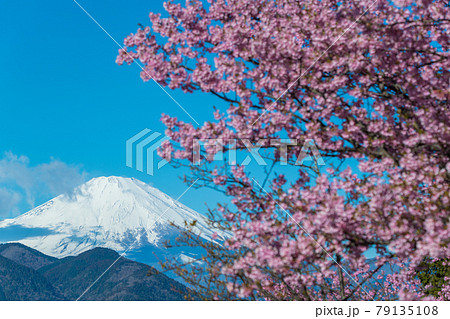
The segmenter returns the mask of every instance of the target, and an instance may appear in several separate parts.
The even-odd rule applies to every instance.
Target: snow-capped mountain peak
[[[113,249],[120,252],[130,248],[137,249],[144,247],[163,249],[163,242],[176,237],[178,231],[173,224],[184,228],[185,222],[192,223],[195,219],[195,231],[205,240],[211,241],[214,230],[210,229],[204,216],[196,212],[155,188],[136,179],[112,176],[95,178],[78,187],[69,194],[63,194],[16,218],[0,222],[0,228],[15,226],[44,229],[48,230],[50,234],[23,239],[19,242],[52,256],[59,257],[75,255],[96,247],[104,247]]]

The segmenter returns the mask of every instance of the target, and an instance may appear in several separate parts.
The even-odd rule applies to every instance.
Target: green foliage
[[[446,284],[445,278],[450,276],[450,258],[433,261],[428,259],[423,262],[421,266],[421,270],[417,274],[418,278],[425,289],[426,294],[437,297],[443,286],[445,282]]]

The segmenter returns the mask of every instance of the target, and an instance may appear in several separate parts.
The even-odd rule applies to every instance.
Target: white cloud
[[[21,199],[21,195],[15,191],[11,191],[5,188],[0,188],[0,217],[3,216],[7,216],[11,214],[15,214],[19,213],[17,206],[20,203]]]
[[[0,217],[13,216],[22,213],[38,204],[53,197],[70,191],[75,187],[86,181],[87,175],[84,171],[81,166],[67,164],[55,159],[51,159],[50,162],[33,166],[30,162],[29,158],[25,156],[18,156],[8,151],[0,161]]]

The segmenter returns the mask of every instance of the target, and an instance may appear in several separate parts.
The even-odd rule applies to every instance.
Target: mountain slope
[[[17,241],[51,256],[60,258],[69,256],[73,256],[97,247],[105,247],[121,252],[125,251],[131,246],[130,252],[136,260],[156,266],[158,257],[180,258],[184,256],[194,257],[199,253],[194,250],[179,251],[179,249],[167,250],[162,244],[167,241],[173,241],[180,233],[171,223],[183,228],[186,223],[196,222],[194,231],[204,239],[211,242],[214,230],[210,229],[205,217],[180,203],[158,190],[138,180],[120,177],[100,177],[91,180],[77,188],[70,194],[61,195],[38,207],[14,219],[5,220],[0,222],[0,230],[12,227],[20,227],[28,229],[42,229],[47,231],[46,235],[24,238]],[[152,252],[152,254],[139,255],[139,251]],[[226,235],[219,232],[218,241]]]
[[[103,248],[96,248],[79,255],[58,259],[45,255],[21,244],[10,244],[0,245],[0,300],[7,300],[11,301],[20,300],[76,300],[90,287],[80,300],[126,300],[131,301],[144,300],[183,300],[188,291],[185,286],[159,272],[150,266],[121,257],[117,252]]]
[[[0,255],[0,300],[7,301],[14,301],[18,300],[23,301],[64,300],[64,296],[43,276],[39,273],[31,268],[26,267]]]
[[[21,265],[32,269],[36,270],[50,264],[54,263],[57,259],[43,254],[36,250],[28,247],[19,243],[12,243],[0,245],[0,255]]]
[[[66,299],[75,300],[80,297],[87,288],[109,268],[109,269],[80,300],[183,300],[183,294],[187,293],[186,287],[162,274],[147,265],[135,262],[122,257],[118,260],[119,254],[111,250],[102,248],[96,248],[75,257],[67,257],[39,270],[55,287],[64,292]]]

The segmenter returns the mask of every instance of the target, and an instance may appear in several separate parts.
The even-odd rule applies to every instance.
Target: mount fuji
[[[191,247],[183,247],[165,248],[164,242],[173,240],[181,234],[176,225],[182,228],[187,224],[195,224],[192,230],[204,240],[220,242],[229,235],[213,229],[209,226],[206,217],[185,206],[157,189],[136,179],[120,177],[98,177],[78,187],[72,193],[61,195],[16,218],[0,221],[0,233],[10,228],[18,228],[29,231],[30,236],[14,240],[50,256],[60,258],[77,255],[97,247],[102,247],[125,253],[125,257],[160,268],[157,260],[176,258],[182,261],[194,261],[201,251]],[[216,231],[218,236],[212,236]]]

